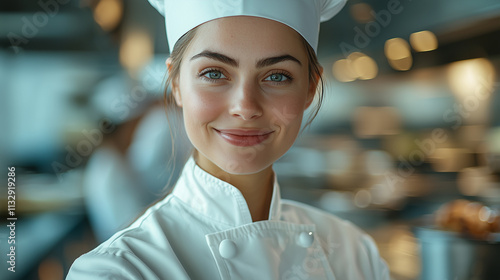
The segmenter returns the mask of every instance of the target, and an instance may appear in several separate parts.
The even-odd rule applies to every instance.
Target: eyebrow
[[[193,56],[190,60],[195,60],[195,59],[203,57],[215,60],[236,67],[240,66],[238,61],[223,54],[211,51],[205,50],[198,54]],[[278,56],[266,58],[257,61],[256,66],[257,68],[261,68],[275,64],[285,61],[293,61],[297,63],[302,67],[302,63],[296,58],[290,55],[287,54]]]

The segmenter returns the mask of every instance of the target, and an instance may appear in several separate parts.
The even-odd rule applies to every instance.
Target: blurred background
[[[319,114],[294,145],[274,166],[279,178],[283,197],[308,203],[354,222],[374,238],[395,279],[499,279],[500,238],[500,3],[496,0],[388,0],[349,0],[339,15],[321,26],[318,57],[324,68],[325,99]],[[190,148],[177,113],[169,109],[166,117],[163,99],[168,51],[163,17],[145,1],[118,0],[20,0],[0,2],[0,163],[2,170],[0,279],[63,279],[75,259],[133,221],[148,205],[161,198],[171,189],[189,153]],[[7,271],[8,207],[7,166],[16,168],[16,274]],[[174,133],[175,155],[172,151],[171,126]]]

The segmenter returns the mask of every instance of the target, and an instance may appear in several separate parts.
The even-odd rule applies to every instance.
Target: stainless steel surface
[[[420,256],[422,265],[421,270],[421,280],[446,279],[451,279],[455,280],[466,279],[473,279],[496,280],[500,279],[500,233],[492,235],[491,241],[476,240],[465,236],[459,233],[442,230],[430,225],[428,221],[414,228],[415,235],[418,239],[420,246]]]

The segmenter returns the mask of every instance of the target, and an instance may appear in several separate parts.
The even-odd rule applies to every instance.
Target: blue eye
[[[209,70],[209,71],[202,73],[202,76],[208,79],[215,80],[221,79],[222,78],[226,78],[226,76],[221,72],[217,70]]]
[[[288,80],[290,80],[290,78],[284,74],[279,73],[275,73],[273,74],[272,74],[265,79],[267,81],[278,82],[284,82]]]

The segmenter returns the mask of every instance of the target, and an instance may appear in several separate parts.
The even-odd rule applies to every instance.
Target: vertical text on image
[[[8,167],[8,171],[7,186],[8,184],[7,193],[8,197],[7,198],[8,209],[7,226],[9,229],[9,233],[7,243],[11,246],[9,246],[7,255],[8,259],[7,262],[9,265],[8,270],[15,273],[16,255],[16,223],[17,219],[15,211],[16,209],[16,178],[15,167]]]

